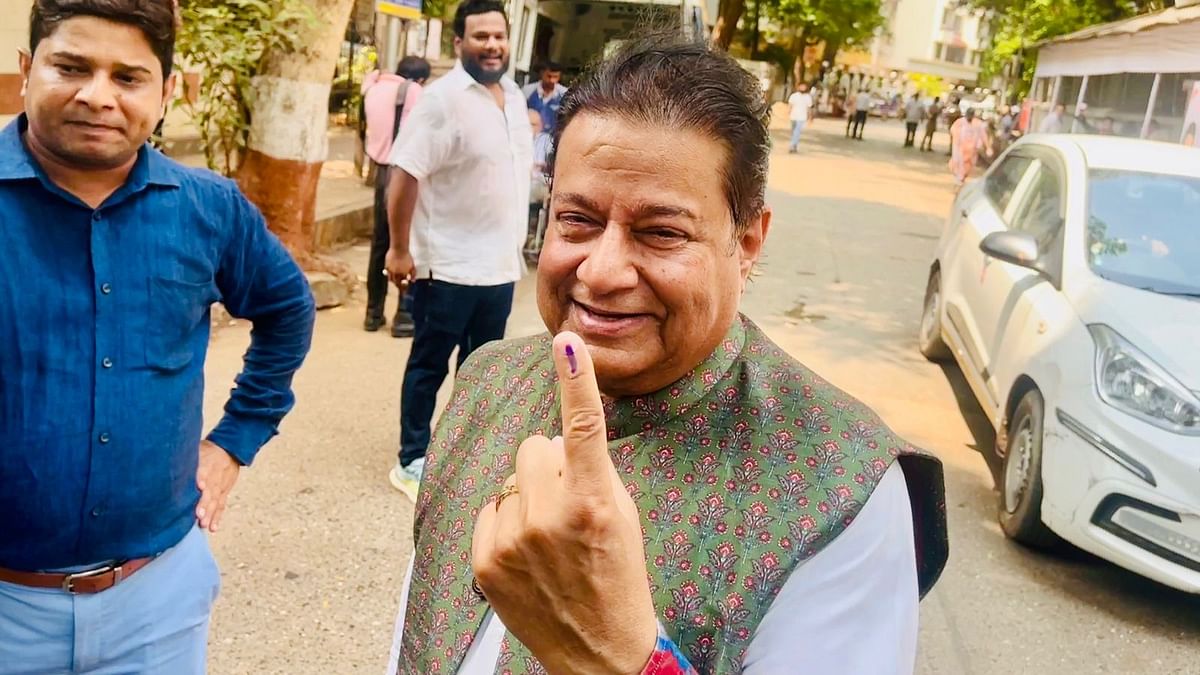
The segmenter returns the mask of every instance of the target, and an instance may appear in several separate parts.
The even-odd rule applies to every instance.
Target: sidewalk
[[[318,185],[314,234],[318,251],[327,251],[350,243],[362,237],[370,236],[373,226],[373,209],[374,189],[355,174],[354,158],[356,142],[354,130],[334,126],[329,131],[329,150]],[[207,166],[202,153],[175,154],[167,151],[172,157],[185,165],[197,167]],[[196,144],[183,138],[176,147],[195,150]]]

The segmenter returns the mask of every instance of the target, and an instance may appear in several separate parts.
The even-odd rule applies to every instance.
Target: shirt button
[[[114,364],[112,359],[108,357],[103,357],[101,364],[103,368],[108,369],[112,368]]]
[[[91,515],[94,517],[98,517],[102,515],[103,511],[102,507],[97,506],[91,510]]]
[[[112,285],[108,283],[104,283],[100,286],[100,290],[102,294],[107,295],[112,292]]]
[[[99,434],[98,439],[101,444],[105,444],[109,443],[111,438],[109,432],[103,432]]]
[[[101,220],[102,220],[102,216],[100,212],[98,211],[93,213],[92,220],[97,222]]]

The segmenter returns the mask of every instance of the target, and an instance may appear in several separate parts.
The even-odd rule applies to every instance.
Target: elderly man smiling
[[[400,673],[909,673],[914,667],[919,596],[932,586],[947,559],[941,466],[892,434],[871,412],[777,348],[737,307],[771,224],[764,198],[769,150],[766,112],[755,80],[727,56],[678,37],[657,36],[629,43],[568,94],[559,116],[549,226],[539,266],[538,305],[550,335],[487,345],[467,362],[435,436],[416,514],[415,551],[393,649],[394,668]]]

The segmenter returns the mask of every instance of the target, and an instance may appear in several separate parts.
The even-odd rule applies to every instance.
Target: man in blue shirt
[[[540,113],[543,120],[543,128],[546,133],[553,134],[557,124],[557,114],[568,88],[561,84],[562,72],[562,67],[552,61],[542,65],[539,81],[528,84],[521,90],[526,99],[527,107]]]
[[[29,53],[21,54],[24,113],[0,133],[0,305],[0,641],[0,674],[42,672],[204,673],[207,619],[220,582],[203,530],[216,531],[240,467],[250,464],[294,402],[290,384],[310,345],[315,308],[304,276],[234,183],[206,171],[184,168],[146,145],[174,90],[171,68],[175,26],[171,3],[140,0],[34,0]],[[210,305],[217,301],[254,324],[251,345],[222,419],[202,442],[203,367],[209,335]]]

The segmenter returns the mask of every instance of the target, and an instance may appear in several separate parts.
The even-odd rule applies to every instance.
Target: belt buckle
[[[115,572],[113,584],[114,586],[121,581],[122,575],[122,566],[109,564],[93,570],[89,570],[72,574],[68,574],[64,577],[62,585],[62,590],[69,593],[75,594],[74,584],[76,580],[90,578],[100,576],[111,572]]]

